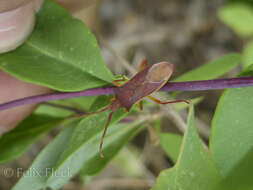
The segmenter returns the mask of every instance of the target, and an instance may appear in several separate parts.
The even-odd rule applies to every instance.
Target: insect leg
[[[115,80],[114,79],[113,84],[118,87],[122,86],[123,85],[118,82],[123,82],[128,80],[123,74],[122,79]]]
[[[111,103],[115,101],[117,99],[114,97],[113,96],[110,100]]]
[[[138,104],[138,106],[141,112],[143,109],[143,105],[142,101],[139,101]]]
[[[139,68],[139,73],[141,71],[148,66],[148,63],[146,59],[143,59]]]
[[[109,114],[107,122],[102,136],[101,138],[100,145],[100,149],[99,147],[100,153],[100,157],[103,158],[104,156],[102,151],[104,138],[105,136],[109,125],[113,114],[115,112],[111,111],[113,112],[109,112],[111,113]]]
[[[118,81],[119,80],[115,80],[114,82],[113,80],[113,85],[117,86],[118,87],[122,86],[121,85]]]
[[[123,111],[125,113],[129,112],[128,111],[124,106]]]
[[[149,99],[159,104],[166,104],[175,103],[184,102],[188,104],[190,104],[190,101],[184,99],[180,99],[176,100],[166,101],[164,102],[151,96],[148,96]]]

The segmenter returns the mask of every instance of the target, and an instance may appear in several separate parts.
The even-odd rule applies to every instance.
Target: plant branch
[[[27,104],[31,104],[45,102],[52,100],[56,100],[72,98],[88,96],[93,96],[104,95],[113,94],[113,87],[103,87],[101,88],[97,88],[91,89],[75,92],[62,92],[64,93],[59,92],[39,95],[27,97],[15,100],[1,104],[0,105],[0,111],[23,105]]]
[[[174,91],[194,91],[213,90],[231,88],[238,88],[242,87],[253,86],[253,77],[243,77],[239,78],[222,79],[206,80],[201,81],[179,82],[170,82],[165,85],[160,91],[165,91],[169,92]],[[1,111],[19,106],[28,104],[32,104],[44,102],[52,100],[66,99],[71,98],[89,96],[94,96],[114,94],[114,87],[104,87],[100,88],[97,88],[74,92],[53,93],[34,96],[27,97],[0,104],[0,111]]]
[[[196,81],[184,82],[170,82],[165,85],[161,90],[162,91],[168,91],[166,92],[175,91],[197,91],[210,90],[214,90],[230,88],[238,88],[242,87],[253,86],[253,77],[242,77],[238,78],[219,79],[207,80]]]

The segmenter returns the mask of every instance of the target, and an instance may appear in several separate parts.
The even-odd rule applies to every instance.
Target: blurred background
[[[138,67],[142,59],[145,58],[151,63],[156,63],[162,61],[170,61],[175,64],[175,69],[172,79],[184,73],[208,62],[213,61],[221,56],[231,52],[241,52],[246,41],[237,35],[231,29],[221,22],[217,15],[217,11],[226,3],[222,0],[213,0],[211,1],[203,0],[104,0],[92,5],[91,4],[89,16],[91,17],[88,24],[92,29],[97,37],[101,48],[104,61],[115,74],[124,74],[128,76],[132,75]],[[131,189],[135,190],[140,189],[149,189],[154,183],[161,170],[172,167],[174,163],[171,159],[168,159],[161,147],[151,142],[149,134],[153,134],[151,129],[147,127],[151,132],[144,130],[125,148],[120,153],[99,175],[91,179],[84,179],[80,176],[76,176],[72,181],[65,185],[62,189],[66,190],[81,189],[94,190],[115,189],[119,190]],[[219,97],[222,91],[209,91],[205,92],[184,93],[179,96],[183,98],[205,97],[196,107],[197,125],[207,130],[205,134],[201,133],[204,140],[208,143],[208,130]],[[57,134],[57,130],[53,130],[52,132],[44,136],[23,155],[18,159],[8,164],[0,165],[0,169],[9,168],[28,168],[35,157],[46,144]],[[13,176],[0,177],[0,190],[6,190],[11,188],[15,184],[18,179]],[[179,134],[182,134],[174,122],[165,117],[162,122],[156,125],[161,125],[168,131],[172,131]],[[223,77],[234,77],[241,69],[237,68],[232,71]],[[187,110],[184,109],[177,113],[183,120],[186,120]],[[157,124],[148,122],[147,126],[153,126]],[[78,17],[85,17],[81,13]],[[87,185],[82,185],[84,180]]]

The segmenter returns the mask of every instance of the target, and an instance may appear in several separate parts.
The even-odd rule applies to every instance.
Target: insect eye
[[[155,83],[160,83],[168,80],[172,73],[173,73],[174,65],[168,62],[161,62],[156,64],[155,64],[150,68],[146,77],[146,81],[148,82]]]

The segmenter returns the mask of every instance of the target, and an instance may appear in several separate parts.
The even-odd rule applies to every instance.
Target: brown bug
[[[107,110],[111,111],[108,118],[101,140],[100,145],[100,157],[104,157],[102,151],[102,147],[104,138],[114,112],[121,107],[124,107],[128,112],[134,104],[138,103],[140,110],[142,110],[142,104],[141,100],[146,97],[157,103],[162,104],[167,104],[180,102],[184,102],[189,104],[189,101],[181,99],[177,100],[163,102],[151,96],[151,94],[157,91],[165,85],[169,79],[172,74],[174,69],[174,64],[167,62],[162,62],[154,64],[149,66],[147,63],[147,60],[143,60],[139,69],[139,72],[128,81],[121,86],[118,82],[127,80],[126,79],[116,80],[112,83],[117,86],[114,90],[115,96],[116,97],[112,99],[112,103],[97,112],[89,113],[87,114],[93,114],[103,112]]]

